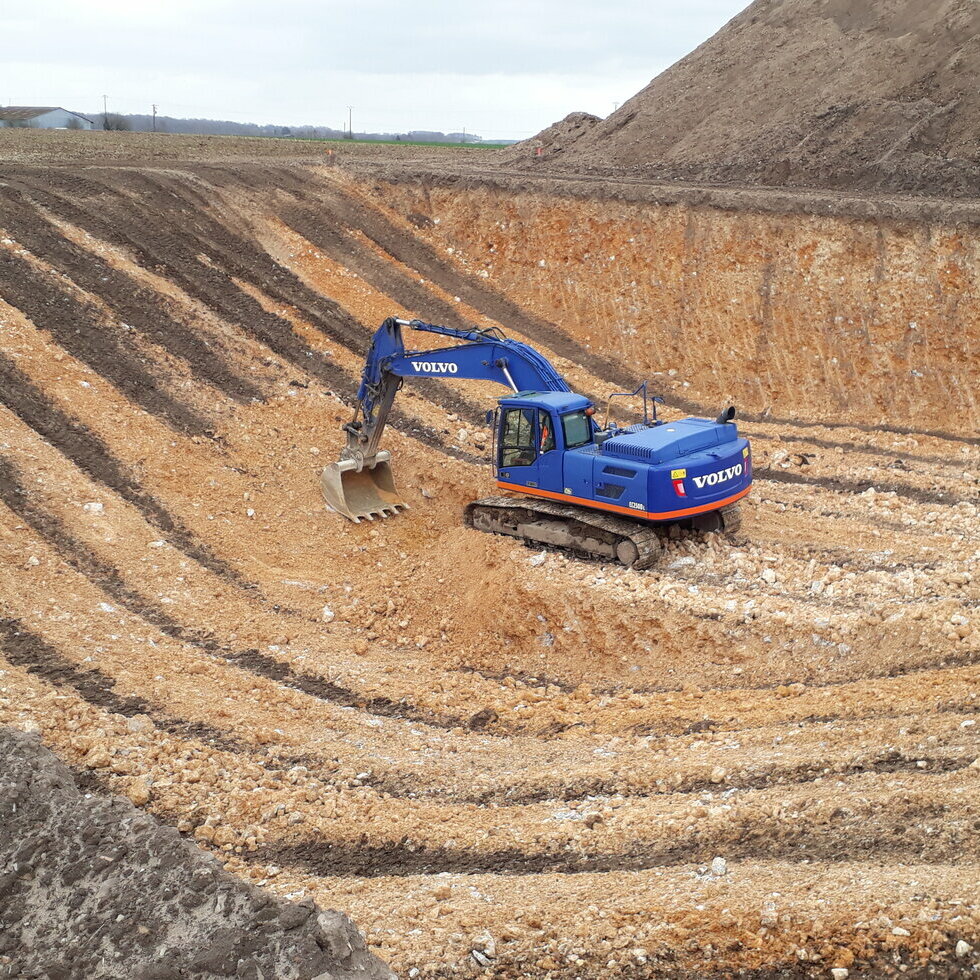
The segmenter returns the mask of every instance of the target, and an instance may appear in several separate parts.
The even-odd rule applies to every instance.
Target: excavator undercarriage
[[[675,525],[649,525],[582,507],[529,498],[487,497],[469,504],[463,513],[466,526],[489,533],[511,536],[528,543],[560,548],[593,557],[616,561],[637,570],[649,569],[659,560],[662,550],[662,540]],[[693,529],[736,534],[741,525],[740,506],[733,504],[721,510],[702,515],[688,522]]]

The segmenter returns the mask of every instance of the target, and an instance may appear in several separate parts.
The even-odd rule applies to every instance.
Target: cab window
[[[549,413],[539,409],[538,416],[538,422],[540,445],[540,452],[543,454],[555,449],[555,444],[554,431],[552,419]]]
[[[510,408],[505,410],[502,422],[501,437],[501,467],[511,467],[529,465],[535,461],[537,455],[534,443],[534,417],[531,409]]]
[[[563,414],[562,421],[566,449],[572,449],[577,448],[592,442],[592,430],[590,421],[583,409]]]

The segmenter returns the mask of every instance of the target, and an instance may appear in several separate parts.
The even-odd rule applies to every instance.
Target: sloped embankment
[[[980,67],[980,11],[973,0],[860,0],[756,0],[706,42],[658,76],[605,120],[587,131],[554,160],[575,170],[626,171],[649,178],[890,191],[975,198],[980,166],[976,134],[980,113],[976,76]]]
[[[373,203],[413,217],[419,239],[428,240],[436,254],[494,286],[526,311],[563,326],[563,354],[624,386],[629,381],[596,364],[596,355],[635,366],[636,374],[652,377],[655,390],[683,412],[708,413],[727,400],[736,402],[743,420],[750,413],[796,426],[800,421],[870,425],[885,431],[942,430],[953,437],[976,436],[980,422],[977,392],[980,387],[980,227],[924,214],[922,219],[795,213],[747,206],[743,209],[659,200],[625,201],[616,198],[489,186],[466,188],[402,180],[372,187]],[[394,251],[400,243],[383,240]]]

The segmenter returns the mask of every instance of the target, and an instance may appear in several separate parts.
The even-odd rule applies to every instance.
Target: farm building
[[[58,107],[33,107],[9,106],[0,108],[0,127],[20,127],[46,129],[76,129],[91,130],[95,128],[94,122],[83,115]]]

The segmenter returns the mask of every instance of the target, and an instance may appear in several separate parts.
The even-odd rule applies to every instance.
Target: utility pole
[[[152,104],[152,114],[153,118],[152,123],[152,128],[153,132],[156,132],[156,126],[157,104]]]
[[[107,112],[107,95],[103,94],[104,110],[104,129],[107,128],[108,123]]]
[[[349,105],[347,106],[349,115],[348,120],[348,138],[353,141],[352,118],[352,112],[353,106]]]

